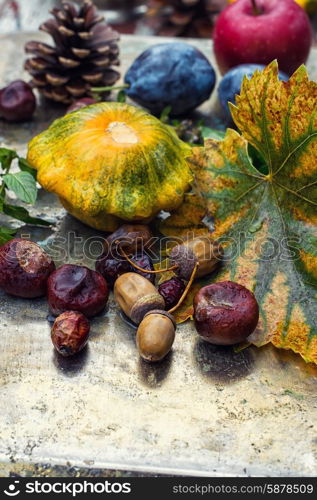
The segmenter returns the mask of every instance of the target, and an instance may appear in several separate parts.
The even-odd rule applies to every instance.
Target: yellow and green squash
[[[31,140],[28,149],[28,161],[38,172],[38,181],[46,190],[56,193],[67,211],[85,223],[95,228],[106,231],[114,231],[122,221],[143,221],[150,220],[161,210],[172,211],[180,205],[192,179],[187,159],[191,152],[190,146],[180,140],[172,129],[144,111],[131,105],[110,102],[91,105],[58,119],[46,130]]]

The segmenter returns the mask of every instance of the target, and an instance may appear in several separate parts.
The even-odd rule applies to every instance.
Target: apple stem
[[[252,5],[253,15],[255,15],[256,16],[261,14],[261,10],[260,9],[257,5],[256,0],[251,0]]]

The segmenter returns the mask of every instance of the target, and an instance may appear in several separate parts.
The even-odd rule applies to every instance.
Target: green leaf
[[[16,151],[10,149],[4,148],[0,148],[0,160],[1,166],[3,170],[8,170],[13,160],[14,159],[18,157]]]
[[[16,230],[3,227],[0,226],[0,245],[2,245],[11,239],[14,235],[16,231]]]
[[[36,181],[37,178],[37,170],[36,170],[33,168],[31,166],[27,161],[27,160],[23,158],[19,158],[18,163],[20,170],[24,172],[27,172],[33,176]]]
[[[169,105],[163,109],[163,110],[160,116],[160,120],[165,123],[167,123],[169,118],[170,112],[171,114],[172,107]]]
[[[18,198],[25,202],[30,204],[34,204],[36,200],[37,196],[37,191],[36,182],[33,176],[27,172],[22,171],[14,174],[8,174],[4,175],[3,179],[7,187],[15,193]]]
[[[3,204],[3,211],[5,214],[10,216],[16,219],[24,222],[29,224],[36,225],[50,226],[52,224],[51,223],[47,221],[40,218],[31,217],[29,213],[25,208],[21,207],[7,204]]]
[[[204,139],[210,138],[216,140],[223,140],[225,136],[225,132],[221,130],[212,129],[208,127],[204,126],[201,127],[201,132]]]
[[[117,102],[124,103],[126,102],[126,92],[124,90],[120,90],[117,95]]]
[[[300,67],[287,82],[278,81],[278,65],[274,62],[261,72],[257,71],[250,80],[244,79],[240,95],[236,99],[236,106],[230,105],[233,118],[241,134],[229,129],[223,141],[207,140],[204,148],[196,148],[192,162],[196,172],[196,190],[203,199],[209,215],[213,215],[215,220],[214,236],[224,242],[226,259],[215,280],[235,280],[254,291],[260,306],[261,315],[258,327],[247,340],[258,346],[271,342],[274,346],[299,353],[308,362],[317,362],[317,83],[309,81],[305,67]],[[252,163],[249,153],[249,144],[255,148],[265,163],[267,174],[260,172]]]

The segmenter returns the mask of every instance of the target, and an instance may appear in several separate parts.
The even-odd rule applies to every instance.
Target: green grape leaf
[[[208,214],[214,217],[215,225],[214,237],[221,240],[225,249],[225,259],[223,267],[209,281],[233,280],[240,283],[254,291],[260,306],[260,319],[257,329],[247,340],[259,347],[270,342],[278,348],[290,349],[298,353],[308,362],[317,363],[317,83],[309,80],[305,66],[300,67],[287,82],[279,82],[277,62],[273,62],[262,71],[257,71],[250,79],[244,78],[240,95],[236,99],[236,105],[230,104],[232,116],[240,132],[228,129],[225,138],[221,141],[206,139],[205,148],[195,148],[191,162],[195,172],[195,190],[202,198]],[[261,163],[265,162],[265,168],[257,169],[250,156],[250,145],[258,152]]]
[[[201,129],[202,137],[205,139],[209,139],[207,138],[218,140],[223,140],[225,136],[225,132],[221,130],[213,129],[210,128],[205,126],[202,126]]]
[[[7,187],[14,192],[19,199],[25,202],[30,204],[34,204],[36,200],[37,196],[37,189],[36,182],[33,176],[29,172],[21,171],[14,174],[7,174],[2,177]]]

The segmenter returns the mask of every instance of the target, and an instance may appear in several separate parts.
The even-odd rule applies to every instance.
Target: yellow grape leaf
[[[174,211],[171,215],[161,222],[159,226],[159,231],[166,237],[173,239],[186,239],[208,233],[210,233],[210,231],[202,221],[207,211],[205,204],[201,197],[198,194],[190,192],[185,194],[183,202],[178,209]]]
[[[259,347],[269,342],[279,348],[290,349],[298,353],[308,362],[317,363],[317,84],[309,80],[305,66],[300,67],[287,83],[279,81],[277,63],[273,62],[261,72],[257,71],[250,80],[245,78],[235,105],[231,105],[232,116],[240,131],[228,130],[223,141],[207,140],[204,148],[196,149],[191,162],[196,172],[195,189],[203,199],[208,213],[215,217],[215,230],[213,236],[223,241],[225,248],[225,264],[214,279],[218,281],[227,279],[239,282],[254,291],[260,306],[261,315],[258,328],[247,340]],[[254,166],[250,157],[250,147],[255,148],[262,161],[261,171]]]

